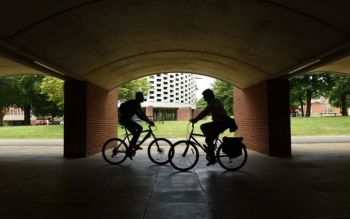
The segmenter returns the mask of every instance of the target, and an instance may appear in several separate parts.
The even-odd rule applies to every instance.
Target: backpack
[[[118,111],[122,114],[126,114],[128,110],[127,107],[128,109],[127,102],[128,101],[121,103],[118,109]]]
[[[234,158],[242,155],[242,149],[244,146],[244,144],[242,142],[243,138],[239,137],[224,137],[223,139],[223,143],[221,144],[223,153],[227,154],[230,158]]]

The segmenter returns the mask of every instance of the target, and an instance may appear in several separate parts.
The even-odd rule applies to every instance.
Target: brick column
[[[86,117],[87,113],[86,104],[86,82],[70,79],[72,80],[66,80],[64,86],[64,157],[71,158],[77,158],[86,156]]]
[[[153,120],[153,114],[154,116],[153,111],[153,106],[147,106],[145,109],[145,113],[148,118],[152,120]]]
[[[177,113],[177,120],[180,121],[187,121],[191,119],[192,117],[192,109],[189,107],[185,107],[181,108],[178,108]]]
[[[117,95],[115,90],[107,91],[87,82],[72,79],[65,82],[65,109],[64,142],[64,157],[74,158],[85,157],[101,151],[102,144],[109,138],[116,136],[117,110]]]
[[[253,150],[273,156],[291,156],[291,135],[290,128],[289,105],[289,84],[288,79],[280,78],[278,79],[265,81],[259,84],[243,90],[234,89],[234,115],[239,128],[237,132],[237,135],[244,137],[247,147]]]
[[[100,152],[103,144],[108,138],[116,137],[117,115],[117,94],[115,89],[108,91],[102,89],[90,83],[87,83],[87,148],[86,155],[88,156]]]

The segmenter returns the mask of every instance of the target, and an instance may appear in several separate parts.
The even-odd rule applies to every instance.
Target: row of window
[[[151,85],[148,97],[148,102],[161,102],[187,103],[194,104],[195,100],[195,88],[196,90],[195,82],[195,78],[192,74],[186,73],[170,73],[168,74],[160,74],[149,76],[149,81]]]

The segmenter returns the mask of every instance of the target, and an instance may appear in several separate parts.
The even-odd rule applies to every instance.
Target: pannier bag
[[[242,149],[244,146],[242,142],[243,138],[239,137],[225,137],[223,138],[222,149],[223,153],[227,154],[230,158],[234,158],[242,155]]]

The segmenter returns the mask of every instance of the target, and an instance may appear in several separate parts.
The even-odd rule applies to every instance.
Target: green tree
[[[296,105],[297,101],[300,105],[302,110],[302,114],[304,117],[304,113],[303,106],[306,102],[306,112],[305,116],[309,117],[311,113],[311,99],[320,97],[321,95],[325,96],[326,93],[330,90],[334,83],[332,78],[329,73],[321,72],[311,72],[299,75],[298,75],[290,79],[290,92],[291,106]]]
[[[43,98],[39,87],[44,76],[40,75],[23,75],[19,76],[11,76],[6,79],[8,86],[8,105],[18,107],[22,109],[24,113],[24,125],[30,125],[31,110],[33,106],[37,101],[41,101]]]
[[[207,104],[203,98],[201,98],[197,101],[196,108],[199,109],[205,109],[207,105]]]
[[[0,126],[3,126],[3,119],[5,115],[7,108],[9,105],[9,93],[8,95],[9,88],[8,83],[5,78],[0,78]]]
[[[334,85],[333,89],[330,90],[329,95],[330,103],[331,105],[336,107],[340,107],[341,109],[342,116],[348,116],[348,108],[350,105],[350,76],[348,76],[337,74],[333,74],[332,76],[334,81]]]
[[[135,93],[138,92],[143,92],[144,95],[147,95],[148,91],[149,91],[150,87],[147,77],[142,77],[144,78],[141,78],[125,83],[119,87],[118,92],[118,99],[123,102],[123,101],[136,98],[135,97]]]
[[[40,85],[40,92],[48,97],[48,101],[52,102],[55,106],[56,105],[57,110],[59,110],[63,111],[64,105],[64,81],[53,77],[48,76],[44,78],[43,79]]]
[[[49,95],[43,89],[42,91],[41,86],[45,78],[43,75],[23,75],[19,76],[11,76],[6,78],[2,80],[1,92],[5,94],[1,98],[1,103],[2,107],[7,107],[12,106],[17,107],[22,109],[24,113],[24,125],[30,125],[31,112],[37,116],[46,116],[50,114],[52,116],[59,115],[63,113],[62,109],[60,110],[55,102],[48,100],[50,99]],[[49,93],[57,92],[54,90]],[[63,88],[61,92],[63,93]]]
[[[213,91],[217,99],[219,99],[223,104],[225,109],[230,116],[233,114],[233,85],[229,83],[219,80],[215,80],[212,86],[213,87]]]

